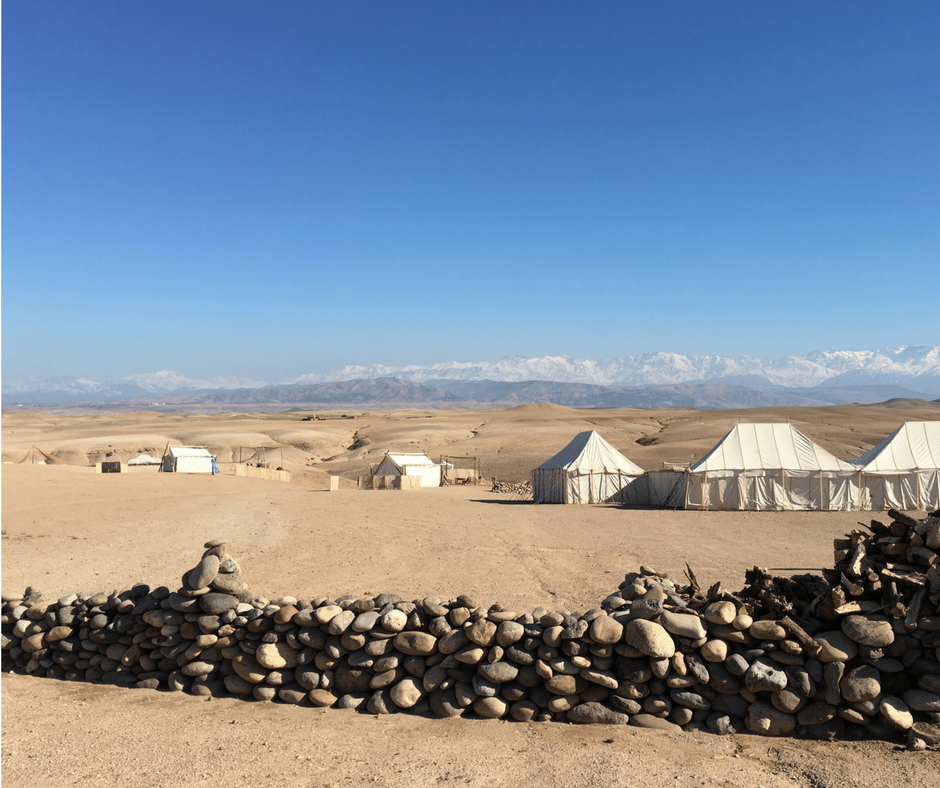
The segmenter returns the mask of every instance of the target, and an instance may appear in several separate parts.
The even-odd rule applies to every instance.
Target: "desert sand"
[[[606,506],[537,506],[479,485],[404,492],[356,490],[355,479],[389,449],[480,457],[485,476],[518,482],[582,430],[595,428],[615,447],[646,469],[699,458],[738,421],[788,421],[843,460],[853,458],[875,445],[905,420],[940,419],[940,406],[908,400],[878,406],[711,411],[607,409],[576,410],[550,405],[475,411],[336,412],[353,418],[303,421],[309,413],[191,415],[11,412],[2,418],[2,586],[6,592],[38,587],[48,599],[79,591],[109,591],[139,582],[176,587],[209,538],[225,537],[255,595],[309,597],[396,592],[410,599],[467,593],[486,606],[496,602],[521,612],[539,606],[578,613],[597,606],[631,572],[646,564],[681,579],[687,562],[702,583],[742,588],[745,570],[757,565],[779,574],[813,571],[832,564],[832,541],[870,515],[855,513],[760,513],[656,511]],[[2,677],[2,777],[5,786],[214,786],[228,782],[260,785],[341,786],[521,785],[526,786],[831,786],[940,785],[940,752],[912,752],[887,742],[825,742],[653,731],[630,727],[530,724],[468,719],[437,720],[403,714],[382,716],[68,682],[9,674]],[[218,457],[221,474],[215,477],[148,473],[96,474],[89,464],[102,459],[131,459],[143,451],[160,457],[166,443],[207,446]],[[291,484],[232,476],[232,461],[264,446],[270,460],[294,473]],[[34,447],[62,462],[43,465],[20,462]],[[344,477],[340,491],[328,492],[328,473]]]

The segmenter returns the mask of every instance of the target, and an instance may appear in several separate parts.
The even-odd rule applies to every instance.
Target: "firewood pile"
[[[493,486],[491,490],[493,492],[508,494],[520,497],[526,497],[531,498],[532,492],[532,488],[531,481],[527,480],[523,482],[511,482],[501,481],[494,479]]]

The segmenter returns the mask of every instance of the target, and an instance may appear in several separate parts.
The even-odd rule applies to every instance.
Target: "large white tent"
[[[610,502],[640,504],[648,502],[648,492],[645,485],[645,471],[616,450],[596,432],[592,430],[578,434],[562,451],[532,471],[533,500],[537,503],[605,503]]]
[[[788,423],[737,424],[703,459],[689,469],[684,507],[691,509],[749,510],[852,510],[857,508],[859,477],[858,468],[831,455]]]
[[[372,476],[416,476],[420,478],[420,487],[441,487],[441,465],[433,462],[426,453],[386,452],[384,458],[372,472]]]
[[[215,474],[219,472],[216,464],[215,457],[204,447],[195,447],[168,446],[162,460],[162,470],[166,472]]]
[[[877,446],[852,462],[861,471],[860,509],[865,510],[881,510],[891,508],[906,510],[932,510],[940,508],[940,421],[923,421],[905,423]]]

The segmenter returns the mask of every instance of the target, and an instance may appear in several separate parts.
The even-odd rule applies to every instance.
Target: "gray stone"
[[[197,566],[186,575],[188,586],[194,590],[198,590],[208,587],[211,582],[215,579],[219,572],[220,559],[215,555],[209,554],[204,556]]]
[[[630,719],[628,714],[610,708],[598,702],[581,703],[567,712],[567,717],[571,722],[581,724],[597,724],[624,725],[629,723]]]
[[[446,689],[437,689],[430,693],[428,698],[431,711],[436,717],[443,718],[457,717],[462,715],[466,709],[457,702],[456,694],[452,686]]]
[[[199,606],[203,613],[211,615],[219,615],[224,613],[228,610],[235,608],[240,602],[236,597],[229,594],[211,592],[196,598]]]
[[[761,657],[752,663],[745,676],[745,686],[748,691],[755,693],[763,691],[774,692],[784,689],[787,684],[787,675],[783,670],[772,662]]]
[[[911,710],[923,712],[940,712],[940,694],[933,693],[925,690],[917,689],[911,689],[904,693],[904,701]]]
[[[478,674],[491,683],[498,684],[511,681],[515,679],[519,672],[517,667],[507,662],[497,662],[492,664],[483,664],[478,667]]]

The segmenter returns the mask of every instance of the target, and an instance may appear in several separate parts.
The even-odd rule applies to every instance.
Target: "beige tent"
[[[644,504],[648,502],[649,495],[646,486],[645,471],[615,449],[593,430],[579,433],[562,451],[532,471],[533,500],[537,503],[606,503],[610,502]]]
[[[415,476],[420,478],[420,487],[441,487],[442,473],[441,465],[433,462],[426,453],[386,452],[382,461],[372,471],[372,476]]]
[[[861,471],[860,506],[861,510],[881,510],[892,508],[903,510],[934,510],[940,508],[940,420],[905,423],[878,445],[851,463]]]
[[[204,447],[190,447],[168,446],[162,460],[162,472],[197,473],[215,474],[219,472],[216,464],[215,457]]]
[[[788,423],[768,424],[737,424],[700,462],[689,468],[684,505],[688,509],[751,510],[828,510],[852,511],[857,508],[859,477],[858,468],[831,455]]]

